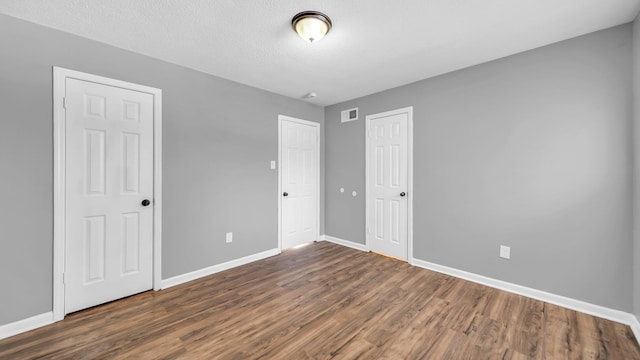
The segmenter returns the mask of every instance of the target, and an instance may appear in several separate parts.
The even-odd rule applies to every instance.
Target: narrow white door
[[[319,162],[318,158],[319,148],[319,124],[280,116],[280,176],[281,182],[280,186],[281,192],[281,236],[283,249],[318,240],[318,185]]]
[[[152,281],[153,171],[153,95],[91,82],[67,78],[65,98],[66,118],[66,230],[65,253],[65,314],[151,289]]]
[[[390,112],[376,115],[367,116],[368,149],[367,170],[367,210],[368,218],[367,239],[370,250],[379,253],[407,261],[408,255],[408,137],[409,112]]]

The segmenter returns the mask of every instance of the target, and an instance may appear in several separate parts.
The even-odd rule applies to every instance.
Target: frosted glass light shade
[[[319,12],[313,11],[305,11],[294,16],[292,20],[292,27],[301,38],[311,43],[316,42],[323,38],[331,28],[332,24],[330,19],[325,15]]]

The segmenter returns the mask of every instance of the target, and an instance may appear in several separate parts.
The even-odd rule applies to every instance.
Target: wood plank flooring
[[[157,292],[148,292],[69,315],[63,321],[0,341],[0,359],[395,359],[640,359],[640,348],[628,326],[419,268],[372,253],[366,253],[325,242],[286,251],[280,255]]]

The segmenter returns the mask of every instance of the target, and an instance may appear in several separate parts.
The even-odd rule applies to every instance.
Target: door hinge
[[[63,108],[66,109],[67,107],[66,97],[63,97],[62,102]]]
[[[63,284],[67,284],[67,273],[65,272],[63,272],[62,277]]]

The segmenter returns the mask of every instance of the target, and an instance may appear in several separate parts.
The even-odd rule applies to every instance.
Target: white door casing
[[[366,116],[366,235],[367,247],[372,251],[404,260],[410,261],[412,257],[412,170],[412,107]]]
[[[318,240],[319,234],[319,124],[303,120],[283,116],[279,116],[279,218],[279,242],[280,250]]]
[[[161,90],[54,67],[54,128],[54,228],[54,320],[61,320],[65,314],[160,286],[160,216],[161,212],[160,183],[160,158]],[[142,205],[144,199],[150,200],[147,206]]]

